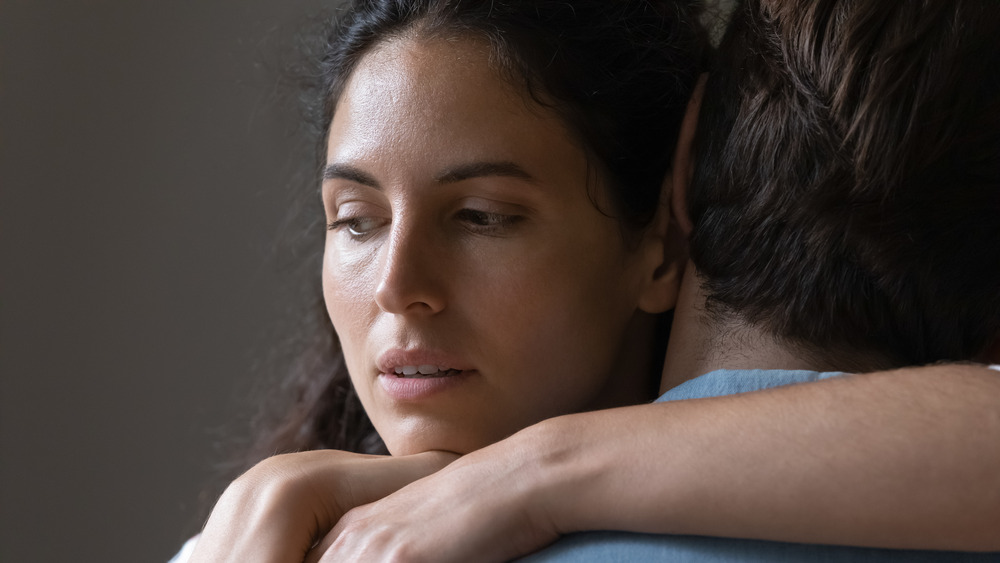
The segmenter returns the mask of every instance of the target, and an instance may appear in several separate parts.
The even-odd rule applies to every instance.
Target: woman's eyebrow
[[[445,172],[436,179],[438,183],[453,183],[479,177],[498,176],[517,178],[531,182],[535,181],[534,177],[517,164],[507,161],[483,161],[460,165]],[[346,180],[381,190],[381,185],[371,176],[358,168],[348,164],[333,163],[326,166],[323,171],[323,180],[340,179]]]
[[[446,172],[438,177],[438,183],[452,183],[478,177],[493,176],[501,176],[517,178],[531,182],[535,181],[534,177],[518,165],[508,161],[484,161],[460,165]]]
[[[371,176],[357,168],[347,164],[339,164],[335,163],[326,165],[323,171],[323,180],[340,179],[351,181],[380,190],[382,189],[379,183]]]

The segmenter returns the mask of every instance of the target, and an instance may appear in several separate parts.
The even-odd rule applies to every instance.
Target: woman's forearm
[[[540,521],[550,521],[559,532],[600,529],[738,537],[798,542],[925,549],[1000,550],[1000,374],[978,366],[946,365],[848,377],[726,397],[653,404],[563,417],[541,423],[497,445],[496,452],[514,459],[524,451],[548,452],[525,468],[524,478],[536,487],[523,497]]]

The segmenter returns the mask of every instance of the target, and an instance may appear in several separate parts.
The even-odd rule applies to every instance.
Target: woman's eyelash
[[[517,215],[508,215],[477,210],[468,208],[460,210],[456,215],[457,219],[470,223],[476,227],[491,229],[498,229],[512,226],[521,221],[525,217]]]
[[[459,210],[454,217],[465,225],[471,231],[484,234],[498,234],[522,221],[525,217],[518,215],[512,215],[496,213],[467,208]],[[347,232],[353,239],[362,240],[372,235],[376,230],[387,222],[381,218],[361,216],[357,217],[348,217],[327,222],[327,231],[335,231],[346,228]]]
[[[347,218],[334,220],[329,222],[327,226],[329,231],[334,231],[346,227],[350,236],[357,239],[366,238],[385,221],[374,217],[349,217]]]
[[[326,228],[330,231],[336,230],[346,225],[350,224],[354,219],[341,219],[329,221]]]

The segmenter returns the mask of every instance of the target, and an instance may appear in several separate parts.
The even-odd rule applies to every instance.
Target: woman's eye
[[[361,240],[366,238],[379,228],[385,225],[387,221],[385,219],[374,217],[349,217],[342,219],[334,220],[328,224],[328,230],[333,231],[345,229],[350,236],[355,239]]]
[[[459,211],[456,215],[457,219],[467,224],[469,228],[475,231],[491,234],[501,232],[505,229],[513,226],[522,220],[524,216],[502,214],[489,212],[466,208]]]

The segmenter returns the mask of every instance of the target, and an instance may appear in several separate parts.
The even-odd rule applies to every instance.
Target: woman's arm
[[[982,367],[951,364],[840,378],[734,396],[646,405],[554,418],[468,456],[382,500],[348,512],[312,557],[332,544],[325,557],[335,561],[358,555],[405,555],[404,559],[458,561],[471,558],[501,561],[535,550],[567,532],[600,529],[739,537],[799,542],[924,549],[1000,550],[1000,374]]]
[[[440,469],[456,458],[455,454],[434,452],[398,457],[364,455],[330,450],[323,450],[273,456],[257,465],[229,485],[214,508],[191,556],[190,562],[223,562],[256,563],[301,562],[310,548],[350,509],[379,499],[407,484]]]
[[[553,420],[552,435],[539,438],[552,443],[564,423],[585,428],[569,446],[583,466],[570,467],[560,460],[543,469],[543,473],[572,476],[580,486],[562,480],[584,494],[543,497],[541,509],[563,530],[608,529],[723,536],[799,542],[924,549],[1000,550],[1000,374],[980,367],[951,365],[862,375],[735,396],[645,406],[642,412],[611,411],[581,420]],[[645,452],[642,462],[625,464],[628,476],[607,470],[631,451]]]

